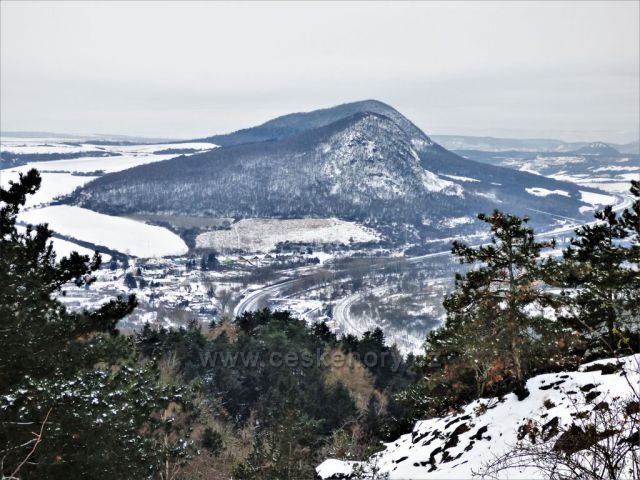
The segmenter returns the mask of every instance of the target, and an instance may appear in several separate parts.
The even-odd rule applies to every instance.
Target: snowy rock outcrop
[[[568,429],[577,418],[587,418],[604,405],[614,411],[616,403],[621,412],[631,404],[637,411],[638,393],[640,389],[640,354],[620,359],[602,360],[583,365],[575,372],[545,374],[534,377],[526,383],[531,395],[520,401],[513,393],[500,398],[477,400],[467,405],[460,413],[418,422],[411,433],[402,436],[365,462],[343,462],[330,458],[317,467],[317,473],[323,480],[353,477],[355,471],[365,472],[364,478],[415,479],[469,479],[481,472],[485,464],[509,452],[523,437],[527,437],[527,425],[530,419],[556,432]],[[540,470],[531,467],[507,469],[498,478],[529,479],[547,478]],[[556,447],[562,442],[561,436],[552,439]]]

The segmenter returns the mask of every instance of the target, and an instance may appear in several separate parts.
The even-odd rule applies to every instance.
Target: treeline
[[[55,161],[55,160],[72,159],[86,157],[101,157],[120,156],[120,153],[103,150],[94,150],[92,151],[57,153],[33,153],[29,154],[23,153],[16,153],[9,151],[2,151],[0,155],[0,165],[4,168],[20,166],[32,162]]]
[[[391,396],[415,382],[416,376],[410,369],[413,358],[403,359],[395,349],[386,345],[383,333],[379,330],[368,332],[360,339],[353,336],[337,338],[324,322],[310,328],[304,321],[293,318],[289,313],[264,311],[243,314],[232,323],[224,322],[205,334],[194,323],[184,329],[172,330],[144,328],[136,337],[136,346],[147,358],[171,358],[179,375],[186,383],[196,385],[202,398],[199,431],[194,438],[204,452],[185,465],[183,471],[186,478],[293,479],[314,478],[314,467],[325,457],[345,450],[354,459],[378,449],[380,440],[388,437],[388,415]],[[216,447],[208,450],[204,441],[213,443]]]

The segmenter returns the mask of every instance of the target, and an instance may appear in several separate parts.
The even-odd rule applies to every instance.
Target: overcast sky
[[[259,3],[179,2],[1,2],[1,130],[31,130],[73,133],[105,133],[185,138],[226,132],[260,123],[275,116],[374,97],[392,105],[429,134],[455,134],[553,138],[621,142],[637,140],[640,129],[640,55],[639,2],[449,2]]]

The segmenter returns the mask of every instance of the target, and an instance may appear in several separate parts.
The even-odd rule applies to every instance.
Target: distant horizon
[[[640,3],[624,1],[514,2],[233,2],[56,2],[2,1],[0,19],[0,124],[3,130],[88,131],[170,138],[196,138],[245,128],[291,112],[306,111],[372,97],[388,103],[430,135],[438,133],[505,138],[557,138],[567,142],[600,141],[620,144],[635,141],[640,135]]]
[[[49,135],[61,137],[68,136],[86,138],[96,137],[117,138],[124,138],[165,141],[176,141],[195,140],[209,137],[217,135],[222,135],[235,132],[238,129],[231,131],[215,132],[203,135],[180,136],[143,135],[124,133],[100,132],[82,132],[60,131],[56,132],[36,129],[30,130],[0,130],[0,137],[3,138],[11,137],[12,134],[18,134],[27,138],[26,134],[39,135]],[[640,136],[634,139],[627,141],[612,141],[600,138],[595,138],[587,140],[569,140],[557,137],[537,137],[515,136],[479,135],[460,133],[438,133],[424,132],[431,137],[455,137],[478,138],[487,138],[499,140],[547,141],[556,141],[566,143],[593,143],[600,142],[613,145],[626,145],[640,142]],[[250,128],[258,125],[251,125],[243,128]]]

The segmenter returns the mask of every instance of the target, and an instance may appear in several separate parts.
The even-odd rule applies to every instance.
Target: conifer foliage
[[[38,190],[41,180],[37,171],[31,170],[6,189],[0,189],[0,224],[1,230],[0,271],[0,474],[5,478],[90,478],[94,479],[147,478],[171,462],[178,462],[188,454],[189,443],[171,425],[171,419],[161,417],[159,412],[174,402],[176,407],[186,397],[181,388],[159,385],[159,372],[152,362],[142,364],[136,361],[131,340],[117,334],[116,323],[136,307],[136,297],[115,299],[92,311],[70,312],[53,296],[66,282],[73,281],[80,285],[93,282],[92,272],[101,265],[98,253],[92,258],[75,253],[57,260],[50,241],[52,233],[45,225],[21,228],[16,225],[17,216],[27,197]]]
[[[576,230],[576,235],[571,244],[564,252],[564,261],[559,268],[565,291],[565,303],[567,308],[564,318],[574,329],[582,334],[587,342],[588,356],[593,357],[626,347],[619,342],[633,332],[637,335],[640,306],[640,244],[638,240],[640,233],[640,183],[633,180],[631,190],[635,202],[619,216],[610,205],[595,213],[595,221]]]
[[[553,246],[553,242],[537,242],[531,228],[527,227],[527,218],[521,218],[495,211],[490,215],[481,214],[478,218],[490,226],[492,237],[489,243],[475,248],[455,241],[452,250],[461,263],[470,264],[474,267],[465,274],[456,274],[454,292],[444,300],[447,316],[443,328],[431,332],[427,340],[427,355],[440,362],[446,363],[448,371],[455,371],[458,378],[462,378],[461,372],[472,372],[475,385],[475,395],[482,396],[488,386],[499,381],[510,380],[517,392],[524,394],[524,380],[536,369],[538,360],[553,355],[552,351],[561,332],[558,325],[545,319],[542,312],[551,302],[551,298],[543,287],[540,260],[541,249]]]
[[[394,397],[391,406],[399,405],[401,422],[405,427],[417,419],[441,415],[473,399],[516,392],[520,398],[528,394],[524,389],[526,380],[536,374],[570,368],[583,361],[640,351],[640,182],[633,181],[631,187],[631,205],[619,214],[610,206],[596,212],[594,221],[579,228],[560,259],[541,255],[543,250],[555,247],[555,242],[538,242],[525,219],[495,211],[491,216],[478,216],[490,226],[492,237],[489,243],[475,248],[454,241],[453,252],[469,269],[455,278],[455,290],[443,301],[447,315],[443,326],[427,334],[425,354],[415,362],[424,379]]]

